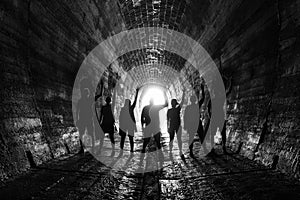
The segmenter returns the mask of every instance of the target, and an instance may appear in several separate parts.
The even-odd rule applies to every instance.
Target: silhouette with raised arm
[[[222,147],[224,155],[225,154],[227,154],[226,145],[226,125],[227,121],[226,116],[226,106],[225,108],[226,102],[226,98],[223,104],[223,110],[219,110],[220,115],[223,115],[224,113],[224,120],[223,127],[221,131]],[[207,106],[208,117],[208,121],[206,124],[204,132],[206,134],[210,131],[210,132],[215,134],[216,130],[210,130],[209,129],[212,113],[211,114],[212,104],[211,99],[210,99]],[[228,96],[232,89],[232,81],[230,76],[229,80],[229,84],[226,89],[225,91],[226,97]],[[208,155],[209,156],[211,156],[215,154],[215,150],[213,147]],[[211,143],[213,143],[213,137],[211,137]],[[222,109],[220,108],[215,108],[218,109]]]
[[[137,130],[136,126],[136,122],[134,114],[134,110],[136,106],[137,99],[139,90],[137,87],[135,97],[133,104],[131,106],[131,101],[128,99],[126,99],[124,105],[121,109],[119,119],[120,126],[119,129],[119,133],[121,137],[120,147],[121,149],[121,153],[123,153],[123,151],[126,135],[128,132],[128,135],[130,143],[130,152],[133,153],[134,149],[134,132],[138,131]]]
[[[193,96],[190,97],[190,100],[191,104],[186,107],[184,117],[184,128],[187,132],[189,136],[189,144],[190,156],[192,157],[194,156],[193,151],[193,146],[195,133],[198,133],[201,142],[201,144],[204,138],[202,122],[200,118],[200,110],[205,98],[204,86],[205,85],[201,84],[201,94],[202,96],[196,105],[196,101],[197,97],[193,95]]]
[[[104,133],[108,133],[112,146],[112,152],[111,156],[113,156],[115,152],[115,148],[114,131],[114,125],[115,121],[114,116],[112,111],[111,98],[112,97],[106,97],[106,105],[102,106],[100,114],[100,121],[101,127]]]
[[[228,153],[226,149],[226,139],[227,141],[226,132],[226,125],[228,121],[226,117],[226,107],[225,107],[227,99],[225,101],[223,107],[224,120],[223,127],[221,131],[221,135],[222,145],[223,153],[226,154]],[[212,105],[211,98],[209,101],[207,111],[208,109],[208,121],[205,128],[205,134],[207,134],[209,126],[211,119],[211,114],[212,116],[211,109]],[[226,94],[226,98],[228,98],[227,97],[230,93],[232,89],[232,77],[230,77],[228,81],[229,81],[229,85],[227,87],[225,92]],[[215,152],[213,147],[209,155],[213,155]],[[221,111],[220,114],[222,114]],[[212,140],[211,142],[213,142]]]
[[[159,111],[164,108],[168,106],[168,101],[165,93],[164,92],[165,100],[165,104],[161,105],[154,105],[153,99],[150,100],[150,104],[144,107],[142,111],[141,119],[141,123],[144,135],[144,139],[143,144],[142,153],[145,153],[146,146],[147,146],[150,141],[150,140],[153,135],[156,142],[157,147],[160,151],[161,148],[160,139],[161,134],[160,123]]]
[[[83,142],[84,140],[83,136],[87,133],[87,136],[91,137],[92,141],[92,150],[94,150],[94,136],[93,129],[94,131],[93,120],[93,111],[92,107],[93,103],[93,99],[89,89],[88,88],[84,88],[81,92],[81,97],[78,102],[77,111],[77,122],[76,124],[79,130],[80,140],[80,145],[81,145],[79,153],[84,153],[84,146]]]
[[[176,132],[178,144],[180,155],[182,155],[182,142],[181,138],[182,134],[181,120],[180,115],[182,106],[184,102],[185,95],[185,91],[183,91],[182,102],[181,100],[180,106],[178,103],[176,99],[172,99],[171,102],[172,109],[171,107],[167,112],[168,131],[170,137],[170,141],[169,145],[170,153],[171,154],[173,146],[173,142]]]

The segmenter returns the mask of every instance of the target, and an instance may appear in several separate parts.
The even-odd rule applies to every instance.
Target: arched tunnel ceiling
[[[155,26],[162,27],[175,30],[179,30],[182,25],[182,18],[186,8],[187,4],[186,0],[119,0],[121,11],[125,19],[126,27],[129,29],[140,27],[151,27]]]
[[[143,48],[145,49],[140,49],[133,51],[127,53],[118,58],[118,62],[124,70],[130,74],[134,80],[138,85],[142,85],[147,82],[150,83],[156,83],[166,85],[168,85],[173,82],[175,78],[184,66],[186,62],[186,60],[180,56],[174,53],[159,49],[155,49]]]
[[[133,51],[130,52],[125,54],[118,58],[118,62],[122,64],[123,70],[128,71],[137,66],[154,64],[170,66],[171,67],[178,72],[183,68],[186,61],[185,59],[174,53],[157,48],[149,49],[151,48],[144,48],[146,49],[141,49]]]
[[[171,31],[186,32],[192,28],[189,22],[190,15],[195,15],[198,22],[201,21],[205,12],[204,11],[208,4],[207,0],[192,2],[189,0],[120,0],[118,1],[121,13],[125,22],[126,30],[145,27],[157,27],[169,29]],[[165,50],[166,40],[167,36],[162,33],[154,32],[149,37],[141,38],[140,42],[145,42],[143,40],[147,40],[148,44],[154,44],[149,48],[145,48],[127,53],[118,58],[118,63],[125,71],[129,71],[134,68],[136,73],[134,73],[139,75],[135,81],[141,83],[157,81],[157,83],[164,84],[173,79],[174,73],[170,73],[169,68],[172,68],[179,73],[184,66],[185,66],[186,60],[174,53],[169,52]],[[200,9],[195,12],[195,9],[194,5],[202,5],[196,7]],[[201,12],[202,14],[196,13]]]
[[[142,85],[146,83],[156,83],[161,85],[170,86],[179,76],[185,76],[190,85],[198,85],[195,81],[195,77],[200,77],[199,72],[186,60],[182,57],[174,53],[167,51],[163,51],[159,53],[152,49],[145,48],[129,52],[123,55],[118,58],[117,62],[122,65],[124,71],[128,73],[136,84],[135,83],[135,87]],[[160,54],[155,59],[151,57],[153,52],[156,54]]]
[[[172,68],[168,66],[159,64],[147,64],[149,65],[144,65],[138,66],[132,69],[129,73],[129,74],[133,79],[133,80],[136,84],[135,83],[135,87],[145,85],[143,84],[151,83],[163,85],[163,86],[168,87],[175,81],[178,76],[178,72],[176,71]]]

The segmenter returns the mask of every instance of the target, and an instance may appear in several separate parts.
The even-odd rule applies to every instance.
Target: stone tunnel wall
[[[0,152],[0,179],[4,180],[29,168],[30,162],[38,164],[58,156],[78,150],[78,146],[71,111],[71,100],[72,86],[78,69],[83,59],[96,44],[111,34],[120,32],[124,27],[115,1],[73,1],[67,0],[59,1],[33,0],[29,1],[13,0],[0,1],[1,41],[1,73]],[[185,32],[201,43],[212,56],[224,75],[232,78],[233,89],[228,98],[228,145],[235,150],[242,143],[241,153],[266,165],[271,165],[275,155],[279,158],[277,168],[287,173],[299,178],[299,84],[300,42],[299,38],[300,4],[298,0],[253,0],[249,1],[235,0],[221,1],[215,0],[189,1],[192,9],[187,11],[185,19],[188,28]]]
[[[206,14],[201,22],[190,20],[198,29],[187,30],[190,35],[201,35],[199,41],[213,57],[224,77],[232,77],[233,88],[228,97],[227,111],[228,117],[227,129],[228,139],[228,145],[235,150],[241,147],[240,153],[271,167],[274,158],[278,160],[277,168],[300,179],[299,168],[300,149],[299,137],[300,133],[299,110],[300,50],[300,2],[296,0],[271,0],[235,1],[210,1]],[[197,5],[192,5],[193,11]],[[190,13],[190,15],[197,15],[197,13]]]
[[[77,71],[85,56],[102,40],[115,32],[120,32],[124,24],[119,20],[118,8],[114,1],[59,1],[33,0],[29,1],[13,0],[5,0],[0,2],[1,40],[2,45],[1,52],[1,107],[0,116],[1,120],[0,129],[0,166],[1,182],[21,172],[27,170],[32,165],[39,164],[53,158],[69,153],[77,152],[79,148],[77,131],[74,126],[71,108],[72,89]]]

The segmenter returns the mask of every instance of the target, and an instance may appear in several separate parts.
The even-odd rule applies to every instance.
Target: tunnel
[[[127,199],[206,199],[213,200],[300,199],[300,103],[300,0],[50,0],[1,0],[0,5],[1,74],[0,83],[0,199]],[[177,101],[179,127],[174,133],[174,140],[171,144],[171,110],[173,100]],[[110,129],[103,125],[105,109],[112,114],[113,123]],[[121,117],[127,102],[135,106],[129,117]],[[157,122],[158,133],[146,137],[147,127]],[[184,117],[194,98],[197,103],[192,116]],[[126,119],[125,126],[129,127],[134,124],[133,136],[123,130],[122,119]],[[150,103],[148,113],[153,116],[147,125],[143,112]],[[187,125],[190,121],[196,132],[191,134]],[[89,124],[81,130],[80,124],[83,119]],[[79,107],[84,98],[88,98],[83,107]],[[77,117],[81,113],[87,113],[84,117]],[[126,139],[122,148],[122,138]]]

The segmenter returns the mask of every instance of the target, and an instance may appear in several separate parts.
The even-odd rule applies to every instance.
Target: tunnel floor
[[[277,171],[258,164],[235,153],[231,153],[224,155],[218,147],[215,155],[206,157],[198,156],[202,154],[199,143],[195,141],[195,158],[192,158],[185,152],[185,159],[181,159],[175,140],[173,153],[171,157],[168,152],[168,136],[163,133],[162,138],[165,159],[162,169],[144,173],[134,173],[139,156],[139,152],[141,148],[141,135],[135,136],[136,144],[136,151],[130,159],[126,158],[128,152],[124,152],[127,167],[126,171],[118,171],[112,166],[118,163],[121,167],[123,162],[119,160],[117,154],[113,157],[107,156],[107,159],[111,159],[111,166],[105,166],[89,153],[72,155],[57,159],[33,169],[27,174],[20,177],[0,187],[0,193],[1,199],[96,199],[210,199],[250,199],[300,199],[300,183],[288,177]],[[105,138],[105,147],[109,148],[110,144],[108,138]],[[125,149],[129,149],[128,144],[128,138],[126,138]],[[116,137],[116,144],[119,144],[120,137]],[[147,159],[144,164],[147,165]]]

